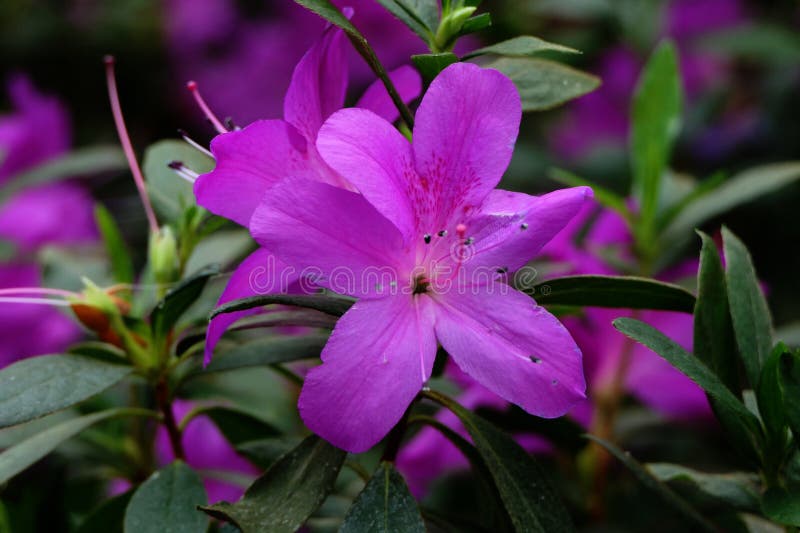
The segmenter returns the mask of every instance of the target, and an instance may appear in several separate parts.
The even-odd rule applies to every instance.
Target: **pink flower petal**
[[[367,89],[354,107],[371,110],[389,122],[395,122],[399,117],[399,111],[393,102],[381,80],[375,80]],[[409,103],[418,97],[422,90],[422,82],[419,74],[412,66],[404,65],[389,73],[389,77],[404,102]]]
[[[437,347],[433,332],[433,317],[430,300],[425,296],[413,298],[407,295],[371,300],[360,300],[339,321],[322,354],[323,364],[311,370],[305,381],[298,404],[301,416],[310,429],[336,446],[354,453],[366,451],[383,438],[398,421],[430,375]]]

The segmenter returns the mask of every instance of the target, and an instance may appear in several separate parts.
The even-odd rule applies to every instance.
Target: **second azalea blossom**
[[[332,114],[318,132],[316,147],[323,160],[359,192],[290,174],[271,189],[251,215],[250,228],[255,239],[284,263],[321,286],[360,299],[339,321],[322,354],[323,365],[310,370],[299,400],[300,414],[309,428],[332,443],[351,452],[362,452],[377,443],[398,421],[430,376],[439,342],[464,372],[498,395],[540,417],[559,417],[586,396],[580,351],[562,323],[526,295],[509,288],[505,274],[522,268],[581,208],[592,190],[580,186],[537,197],[495,189],[510,161],[521,118],[520,98],[514,84],[501,73],[469,64],[453,64],[435,78],[418,109],[412,144],[387,120],[365,109],[345,109]]]

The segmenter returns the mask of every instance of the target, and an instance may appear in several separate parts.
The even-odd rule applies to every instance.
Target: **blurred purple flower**
[[[213,0],[199,4],[190,0],[170,0],[166,5],[166,32],[177,74],[184,79],[194,79],[206,90],[211,105],[229,115],[238,123],[245,124],[266,116],[278,116],[291,74],[303,51],[309,48],[326,24],[321,18],[291,1],[270,2],[268,16],[249,17],[240,12],[234,0]],[[353,22],[367,38],[388,70],[409,62],[411,54],[426,52],[423,42],[374,0],[334,0],[339,7],[351,7],[354,11]],[[355,86],[362,88],[374,78],[364,60],[353,53],[349,60],[350,70]]]
[[[0,265],[0,288],[35,287],[41,284],[41,273],[32,256],[42,247],[48,245],[66,245],[90,242],[97,237],[92,214],[92,199],[84,189],[73,183],[61,182],[56,184],[42,185],[24,189],[0,206],[0,237],[15,247],[15,256],[5,264]],[[68,114],[56,99],[39,93],[27,78],[18,75],[9,82],[8,92],[14,109],[12,113],[0,116],[0,186],[16,175],[63,154],[70,146],[70,129]],[[79,336],[79,330],[69,318],[56,309],[37,305],[2,305],[0,309],[0,337],[5,340],[0,350],[0,368],[19,359],[41,353],[58,352]]]

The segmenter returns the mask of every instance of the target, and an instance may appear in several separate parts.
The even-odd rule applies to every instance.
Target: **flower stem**
[[[163,416],[163,421],[168,433],[171,446],[174,454],[177,459],[185,460],[185,453],[182,444],[181,432],[177,425],[171,405],[168,386],[166,381],[163,377],[156,385],[156,401]]]

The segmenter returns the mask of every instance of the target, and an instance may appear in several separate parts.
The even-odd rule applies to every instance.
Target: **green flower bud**
[[[168,226],[163,226],[158,233],[151,234],[149,246],[149,257],[151,270],[157,283],[170,283],[177,280],[178,274],[178,252],[177,241],[172,231]]]

